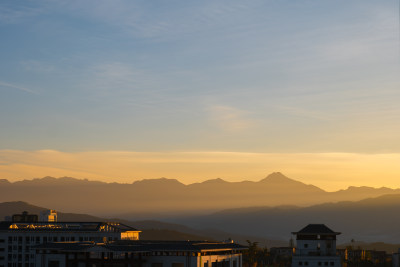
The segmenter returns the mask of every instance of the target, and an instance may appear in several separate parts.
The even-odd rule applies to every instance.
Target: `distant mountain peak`
[[[284,175],[280,172],[274,172],[270,174],[265,178],[260,181],[261,182],[280,182],[291,181],[296,181],[292,179],[291,179]]]
[[[214,179],[207,180],[201,183],[204,183],[202,184],[209,183],[226,183],[226,181],[220,178],[216,178]]]
[[[133,182],[132,184],[136,184],[136,185],[140,184],[144,185],[144,184],[148,185],[161,184],[176,184],[183,185],[181,182],[176,179],[174,179],[162,177],[163,178],[151,179],[144,179]]]

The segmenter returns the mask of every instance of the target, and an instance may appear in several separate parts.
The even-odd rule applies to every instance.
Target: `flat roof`
[[[121,223],[115,222],[14,222],[4,221],[0,223],[0,231],[64,231],[74,231],[113,232],[119,232],[134,231],[141,232],[134,228]]]
[[[99,247],[112,251],[123,252],[199,252],[222,251],[242,250],[246,250],[248,247],[234,243],[215,242],[207,241],[157,241],[135,240],[121,240],[108,243],[80,242],[58,242],[41,244],[33,247],[37,249],[45,249],[63,251],[65,252],[70,251],[85,251],[90,248]]]

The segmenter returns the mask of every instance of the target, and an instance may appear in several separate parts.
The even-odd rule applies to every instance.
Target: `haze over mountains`
[[[315,186],[302,183],[289,178],[280,173],[274,173],[259,181],[227,182],[221,179],[210,180],[200,183],[185,185],[174,179],[165,179],[143,180],[129,184],[107,183],[69,178],[57,178],[48,177],[11,183],[6,180],[0,180],[0,202],[9,202],[0,204],[0,217],[27,210],[36,214],[47,207],[61,211],[59,220],[80,221],[107,220],[118,220],[140,229],[146,229],[144,237],[151,238],[163,237],[171,239],[175,238],[191,239],[195,238],[224,240],[230,237],[243,242],[248,239],[270,246],[287,244],[292,232],[300,229],[309,223],[323,223],[340,232],[339,241],[344,244],[352,239],[358,241],[399,243],[400,231],[398,224],[400,220],[400,189],[360,187],[353,187],[335,192],[327,192]],[[30,205],[20,201],[25,201],[45,208]]]
[[[290,231],[295,231],[310,223],[323,223],[329,225],[330,228],[342,233],[338,238],[341,243],[350,242],[351,238],[359,241],[376,242],[381,241],[391,243],[400,243],[400,230],[398,226],[400,221],[400,194],[386,195],[375,198],[371,198],[353,202],[347,201],[335,203],[328,203],[315,205],[307,207],[288,206],[268,207],[256,207],[226,210],[204,216],[189,216],[185,218],[180,218],[175,221],[187,226],[195,228],[201,227],[205,228],[212,227],[230,232],[267,237],[271,239],[283,239],[290,240]]]
[[[241,208],[260,206],[275,206],[286,205],[307,206],[329,202],[350,201],[356,201],[370,197],[375,197],[387,194],[395,194],[400,193],[400,189],[360,187],[351,187],[347,189],[334,192],[327,192],[315,186],[302,183],[289,178],[280,173],[273,173],[258,182],[247,181],[237,182],[228,182],[221,179],[208,180],[204,182],[185,185],[174,179],[168,179],[164,178],[138,181],[131,184],[107,183],[95,181],[82,180],[68,177],[58,178],[47,177],[38,179],[20,181],[12,183],[4,179],[0,180],[0,202],[11,201],[25,201],[37,205],[70,212],[88,213],[100,216],[120,216],[130,219],[141,219],[173,217],[187,215],[206,214],[226,209]]]
[[[133,227],[141,231],[140,238],[146,240],[226,240],[232,237],[235,241],[246,244],[246,240],[250,240],[259,242],[265,246],[278,246],[287,245],[287,241],[279,240],[267,239],[264,237],[260,237],[248,235],[242,235],[239,233],[231,233],[216,229],[196,229],[184,226],[184,225],[159,221],[153,220],[135,220],[131,221],[118,218],[103,218],[86,214],[66,213],[58,210],[58,221],[79,222],[94,222],[104,221],[119,222]],[[20,213],[23,211],[27,211],[31,214],[40,214],[41,211],[49,209],[45,207],[40,207],[21,201],[15,201],[13,202],[8,202],[0,203],[0,220],[7,216]]]
[[[285,206],[273,207],[255,207],[225,210],[207,215],[185,216],[171,218],[167,221],[145,220],[127,220],[123,218],[101,218],[85,214],[64,213],[60,212],[59,221],[119,221],[139,229],[143,231],[142,239],[156,239],[193,240],[205,239],[224,240],[231,238],[246,245],[246,240],[259,241],[261,245],[269,247],[287,245],[292,232],[300,229],[309,223],[324,223],[334,230],[342,233],[338,238],[339,244],[348,243],[353,239],[358,243],[363,241],[371,243],[382,242],[400,244],[400,230],[398,226],[400,219],[400,194],[376,197],[354,202],[347,201],[345,202],[321,204],[308,207]],[[36,207],[23,202],[0,203],[0,217],[28,210],[33,213],[38,213],[45,208]],[[390,246],[391,250],[397,246]]]

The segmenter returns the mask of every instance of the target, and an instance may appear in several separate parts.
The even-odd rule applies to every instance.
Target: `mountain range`
[[[271,206],[294,205],[302,207],[330,202],[349,201],[356,201],[371,197],[375,197],[387,194],[395,194],[400,193],[400,189],[361,187],[352,187],[334,192],[327,192],[313,185],[308,185],[289,178],[280,173],[276,172],[257,182],[250,181],[228,182],[221,179],[208,180],[203,182],[186,185],[174,179],[161,178],[137,181],[131,184],[108,183],[78,179],[68,177],[58,178],[49,177],[13,182],[4,179],[0,179],[0,202],[11,201],[25,201],[37,205],[70,212],[89,213],[98,216],[117,216],[135,220],[142,219],[156,219],[170,217],[205,214],[226,209],[260,206]]]
[[[196,228],[200,227],[205,228],[212,227],[216,229],[223,229],[228,232],[240,233],[244,235],[254,235],[266,237],[273,239],[282,239],[289,240],[291,237],[291,232],[299,230],[306,225],[310,223],[322,223],[328,225],[330,228],[342,233],[337,239],[342,243],[350,242],[353,239],[358,241],[375,242],[381,241],[391,243],[400,243],[400,229],[398,225],[400,221],[400,194],[396,194],[370,198],[353,202],[349,201],[320,204],[307,207],[289,206],[267,207],[255,207],[226,210],[207,215],[199,216],[190,216],[173,221],[191,227]]]
[[[153,220],[137,220],[133,221],[119,218],[102,218],[91,215],[59,212],[59,221],[118,221],[143,231],[141,235],[141,239],[176,240],[225,240],[229,238],[246,245],[246,240],[257,241],[262,246],[284,246],[288,244],[291,237],[291,232],[299,230],[309,223],[323,223],[332,229],[341,233],[338,237],[338,244],[364,247],[370,249],[383,249],[391,252],[396,251],[400,246],[400,230],[398,226],[400,219],[400,194],[395,194],[366,199],[360,201],[350,202],[327,203],[305,207],[289,206],[267,207],[255,207],[225,210],[205,215],[192,215],[170,218],[169,222]],[[37,214],[45,208],[35,206],[20,201],[0,203],[0,216],[7,216],[24,211]]]

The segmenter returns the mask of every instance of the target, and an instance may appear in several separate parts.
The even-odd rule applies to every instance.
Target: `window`
[[[305,261],[304,265],[305,263],[305,266],[308,266],[308,261]]]
[[[303,264],[302,260],[301,262],[300,260],[299,265],[302,266]]]
[[[308,244],[304,244],[304,248],[308,248]]]
[[[334,266],[334,262],[330,262],[330,266]]]
[[[323,264],[320,262],[318,262],[318,266],[321,266]]]
[[[328,266],[328,262],[325,262],[324,265],[327,266]]]
[[[172,263],[172,267],[184,267],[184,263]]]

